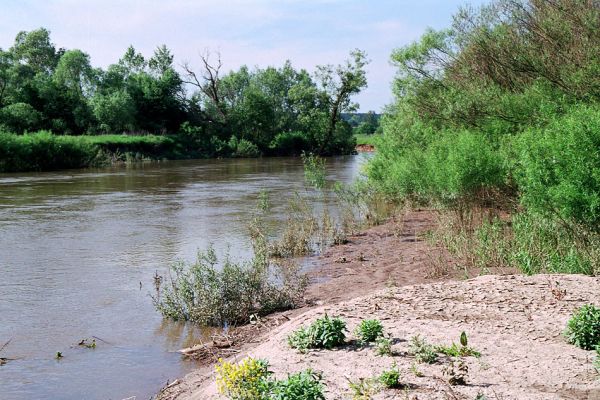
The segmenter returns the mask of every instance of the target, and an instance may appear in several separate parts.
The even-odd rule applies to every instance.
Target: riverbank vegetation
[[[99,148],[76,145],[64,138],[71,158],[66,162],[57,162],[61,157],[52,144],[55,140],[37,140],[38,148],[48,142],[47,162],[28,164],[25,160],[8,161],[5,154],[17,160],[19,155],[38,150],[30,147],[32,140],[21,140],[18,135],[42,131],[41,137],[47,138],[50,133],[60,136],[130,135],[125,152],[138,153],[143,158],[255,157],[261,155],[298,155],[304,151],[322,155],[347,154],[355,151],[351,124],[341,115],[357,109],[351,98],[367,86],[365,67],[368,63],[366,54],[359,50],[351,51],[348,59],[340,65],[319,65],[312,74],[303,69],[295,69],[288,60],[282,67],[253,68],[243,66],[236,70],[224,72],[220,54],[201,54],[199,69],[188,63],[176,66],[172,52],[165,45],[157,47],[152,57],[146,57],[130,46],[119,60],[105,69],[93,67],[89,55],[78,49],[57,49],[51,40],[49,30],[42,28],[17,34],[13,45],[6,50],[0,49],[0,161],[4,167],[0,171],[59,168],[89,165]],[[145,135],[168,135],[176,148],[153,147],[147,152]],[[123,153],[121,140],[115,139],[100,148],[104,151],[117,147]],[[373,121],[367,119],[361,126],[368,128]]]
[[[600,274],[600,7],[593,1],[498,0],[478,10],[461,8],[450,28],[437,31],[429,30],[417,41],[392,53],[392,60],[398,69],[394,84],[395,102],[388,107],[382,121],[384,134],[367,169],[371,184],[393,201],[438,207],[444,211],[444,222],[432,238],[446,247],[466,270],[476,268],[484,272],[500,267],[531,273],[548,272]]]

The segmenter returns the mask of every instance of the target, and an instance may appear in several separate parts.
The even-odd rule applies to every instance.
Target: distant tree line
[[[348,122],[341,118],[342,113],[357,110],[351,98],[367,86],[365,67],[368,62],[365,52],[353,50],[344,64],[317,66],[315,74],[295,69],[288,60],[282,67],[253,68],[243,66],[236,71],[223,73],[220,55],[206,53],[200,56],[201,66],[196,70],[189,64],[175,66],[172,52],[164,45],[157,47],[151,57],[147,58],[130,46],[119,60],[105,69],[92,67],[88,54],[81,50],[58,48],[52,43],[49,30],[42,28],[18,33],[12,46],[7,50],[0,49],[0,131],[16,134],[46,130],[59,135],[91,135],[111,133],[178,135],[189,150],[204,156],[228,156],[283,155],[308,151],[325,155],[351,152],[353,148],[352,130]]]

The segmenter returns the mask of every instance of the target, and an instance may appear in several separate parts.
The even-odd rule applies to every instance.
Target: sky
[[[379,111],[392,100],[391,85],[395,70],[388,60],[393,49],[408,44],[417,39],[429,27],[436,29],[448,27],[459,6],[467,4],[479,6],[482,0],[201,0],[0,0],[0,48],[6,49],[11,46],[17,33],[44,27],[50,30],[53,43],[58,47],[83,50],[90,55],[92,65],[103,68],[117,61],[130,44],[149,58],[157,46],[164,44],[174,53],[176,65],[187,61],[193,66],[199,66],[198,54],[207,50],[220,52],[225,72],[245,64],[251,67],[281,66],[288,58],[295,67],[313,71],[316,64],[339,64],[347,58],[350,51],[356,48],[366,51],[371,61],[367,68],[369,86],[354,99],[360,104],[360,111]]]

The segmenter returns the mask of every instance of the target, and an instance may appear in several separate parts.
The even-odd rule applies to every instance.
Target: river
[[[283,216],[288,200],[295,191],[304,192],[302,162],[297,158],[248,159],[173,161],[106,168],[39,173],[0,174],[0,346],[10,340],[0,356],[15,359],[0,367],[0,399],[121,399],[134,396],[138,399],[147,399],[169,380],[182,376],[194,367],[192,362],[182,360],[176,350],[191,343],[204,332],[200,329],[163,320],[153,307],[151,297],[154,273],[164,274],[169,264],[178,259],[192,261],[197,251],[212,243],[218,252],[229,252],[236,259],[250,255],[245,225],[262,189],[268,193],[275,225]],[[328,181],[348,182],[357,176],[362,160],[361,155],[327,159]],[[77,345],[81,340],[97,337],[94,349]],[[63,358],[56,360],[56,353],[61,351]]]

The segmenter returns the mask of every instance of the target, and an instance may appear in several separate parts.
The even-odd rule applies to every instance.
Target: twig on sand
[[[11,338],[0,347],[0,351],[1,353],[4,349],[5,348],[11,343],[12,339],[13,338]]]

